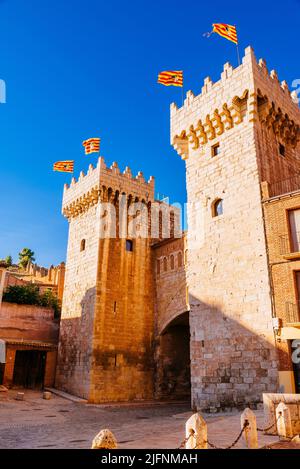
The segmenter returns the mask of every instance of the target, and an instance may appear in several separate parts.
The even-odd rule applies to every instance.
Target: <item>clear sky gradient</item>
[[[169,106],[172,101],[181,102],[181,89],[156,84],[158,71],[169,69],[184,69],[185,91],[191,89],[198,95],[206,75],[218,81],[225,61],[237,65],[235,45],[216,35],[207,40],[202,34],[211,30],[212,22],[237,24],[242,55],[246,46],[253,45],[257,58],[264,57],[270,70],[276,69],[281,80],[286,79],[290,86],[293,80],[300,78],[299,56],[300,4],[298,0],[287,0],[283,3],[254,0],[250,2],[230,1],[126,0],[63,0],[0,0],[0,79],[5,80],[7,87],[7,104],[0,104],[0,180],[1,188],[0,211],[0,258],[10,254],[17,262],[17,253],[25,246],[35,250],[37,262],[42,265],[56,264],[65,259],[68,223],[61,215],[61,204],[63,184],[70,181],[70,174],[52,173],[52,165],[55,160],[75,159],[75,176],[97,160],[95,156],[84,156],[82,141],[88,137],[101,136],[101,154],[109,165],[116,160],[122,171],[128,164],[135,175],[141,169],[147,178],[153,174],[156,179],[156,191],[169,196],[171,202],[186,202],[184,163],[170,146],[169,131]]]

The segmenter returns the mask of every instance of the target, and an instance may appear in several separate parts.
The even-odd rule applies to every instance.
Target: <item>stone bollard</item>
[[[205,421],[200,413],[197,413],[190,417],[190,418],[186,423],[186,438],[189,438],[185,446],[186,449],[208,449],[207,436],[207,425]]]
[[[102,430],[97,434],[93,440],[91,449],[117,449],[117,442],[115,437],[111,431],[107,429],[103,429],[105,430]]]
[[[293,433],[292,426],[291,416],[289,408],[287,407],[285,403],[281,402],[277,407],[276,410],[276,414],[277,430],[279,437],[288,439],[292,437],[293,437]]]
[[[15,398],[16,400],[23,401],[24,399],[24,393],[22,392],[18,392]]]
[[[43,399],[48,400],[50,400],[52,396],[51,392],[45,391],[43,394]]]
[[[248,424],[245,428],[245,429],[243,433],[243,438],[248,449],[257,449],[258,447],[258,435],[257,430],[256,417],[252,410],[248,408],[246,408],[242,414],[241,417],[241,430],[244,426],[247,420]]]
[[[300,444],[300,435],[296,435],[292,440],[293,443]]]

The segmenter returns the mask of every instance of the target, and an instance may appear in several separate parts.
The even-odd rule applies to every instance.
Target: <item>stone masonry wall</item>
[[[167,240],[152,246],[153,266],[153,275],[155,279],[155,314],[156,334],[159,335],[171,321],[184,312],[188,311],[189,307],[187,303],[187,289],[185,268],[185,264],[187,259],[186,250],[186,238],[184,234],[181,238]]]
[[[90,390],[90,377],[92,354],[92,340],[94,316],[94,309],[96,293],[98,250],[99,245],[96,221],[97,206],[93,206],[87,211],[75,218],[71,218],[69,224],[69,233],[66,266],[65,284],[62,307],[56,381],[56,387],[84,398],[88,398]],[[85,250],[81,251],[81,240],[85,240]]]
[[[190,352],[189,311],[185,266],[187,260],[186,237],[184,232],[181,237],[162,241],[152,246],[153,269],[153,275],[155,282],[155,398],[160,399],[175,399],[190,398]]]
[[[262,400],[262,392],[271,390],[276,391],[278,384],[277,357],[272,326],[272,315],[268,269],[261,201],[259,173],[257,161],[257,146],[253,118],[255,110],[255,88],[253,67],[257,65],[251,49],[247,49],[242,65],[234,70],[229,64],[225,65],[221,80],[214,84],[207,78],[201,95],[195,98],[189,91],[184,107],[178,110],[173,104],[171,111],[171,138],[174,145],[186,162],[188,201],[188,244],[189,256],[187,274],[190,302],[192,401],[194,407],[214,410],[227,407],[253,405]],[[202,144],[198,144],[190,125],[196,125],[199,119],[206,123],[203,130],[198,126]],[[223,215],[213,217],[214,203],[217,199],[223,199]],[[219,153],[214,156],[212,147],[219,143]]]
[[[90,398],[90,402],[123,401],[142,399],[151,399],[153,395],[153,322],[154,316],[153,293],[153,284],[151,272],[151,255],[149,239],[137,239],[133,241],[133,252],[126,251],[126,239],[106,239],[100,241],[99,256],[99,272],[97,286],[97,300],[94,325],[93,346],[92,378]]]
[[[57,387],[87,398],[91,402],[119,401],[135,399],[150,398],[153,394],[153,362],[152,358],[153,326],[153,291],[151,269],[150,240],[141,238],[133,240],[133,252],[126,251],[126,236],[120,240],[115,231],[111,230],[112,222],[108,213],[111,209],[103,204],[109,203],[117,208],[119,199],[122,195],[129,205],[138,200],[148,204],[154,200],[154,181],[152,177],[147,183],[140,172],[134,179],[128,166],[122,175],[116,163],[109,168],[105,164],[104,159],[100,157],[96,168],[90,166],[87,175],[81,173],[78,181],[72,180],[70,187],[65,186],[63,205],[63,213],[69,220],[69,237],[58,362]],[[119,225],[119,219],[117,219],[117,232]]]

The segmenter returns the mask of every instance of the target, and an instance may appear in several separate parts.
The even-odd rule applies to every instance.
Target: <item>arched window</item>
[[[172,255],[171,254],[170,259],[171,269],[174,270],[174,256]]]
[[[86,246],[86,240],[84,239],[82,239],[80,245],[80,251],[84,251]]]
[[[177,257],[178,259],[177,258],[178,262],[178,267],[182,267],[182,254],[183,253],[179,252]]]
[[[221,216],[223,213],[223,200],[221,199],[217,199],[212,205],[212,216],[215,217]]]
[[[167,271],[167,259],[166,256],[163,260],[164,273],[165,272]]]
[[[160,275],[160,259],[157,259],[157,275]]]

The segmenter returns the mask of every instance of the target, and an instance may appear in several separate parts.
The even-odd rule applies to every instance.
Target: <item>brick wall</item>
[[[59,321],[54,319],[54,311],[50,308],[28,305],[20,305],[6,302],[2,302],[2,306],[0,310],[0,338],[7,339],[12,339],[35,340],[56,343],[58,342],[59,326]]]
[[[272,280],[272,286],[274,298],[274,312],[277,318],[281,319],[283,327],[286,327],[295,322],[300,321],[299,310],[299,299],[296,286],[295,277],[295,273],[300,270],[300,256],[295,253],[289,258],[292,253],[293,249],[290,242],[290,235],[288,211],[292,209],[298,209],[300,206],[300,193],[288,194],[264,201],[264,211],[270,268]],[[293,371],[293,366],[291,358],[291,353],[288,341],[281,338],[277,345],[279,353],[280,365],[280,371]]]

